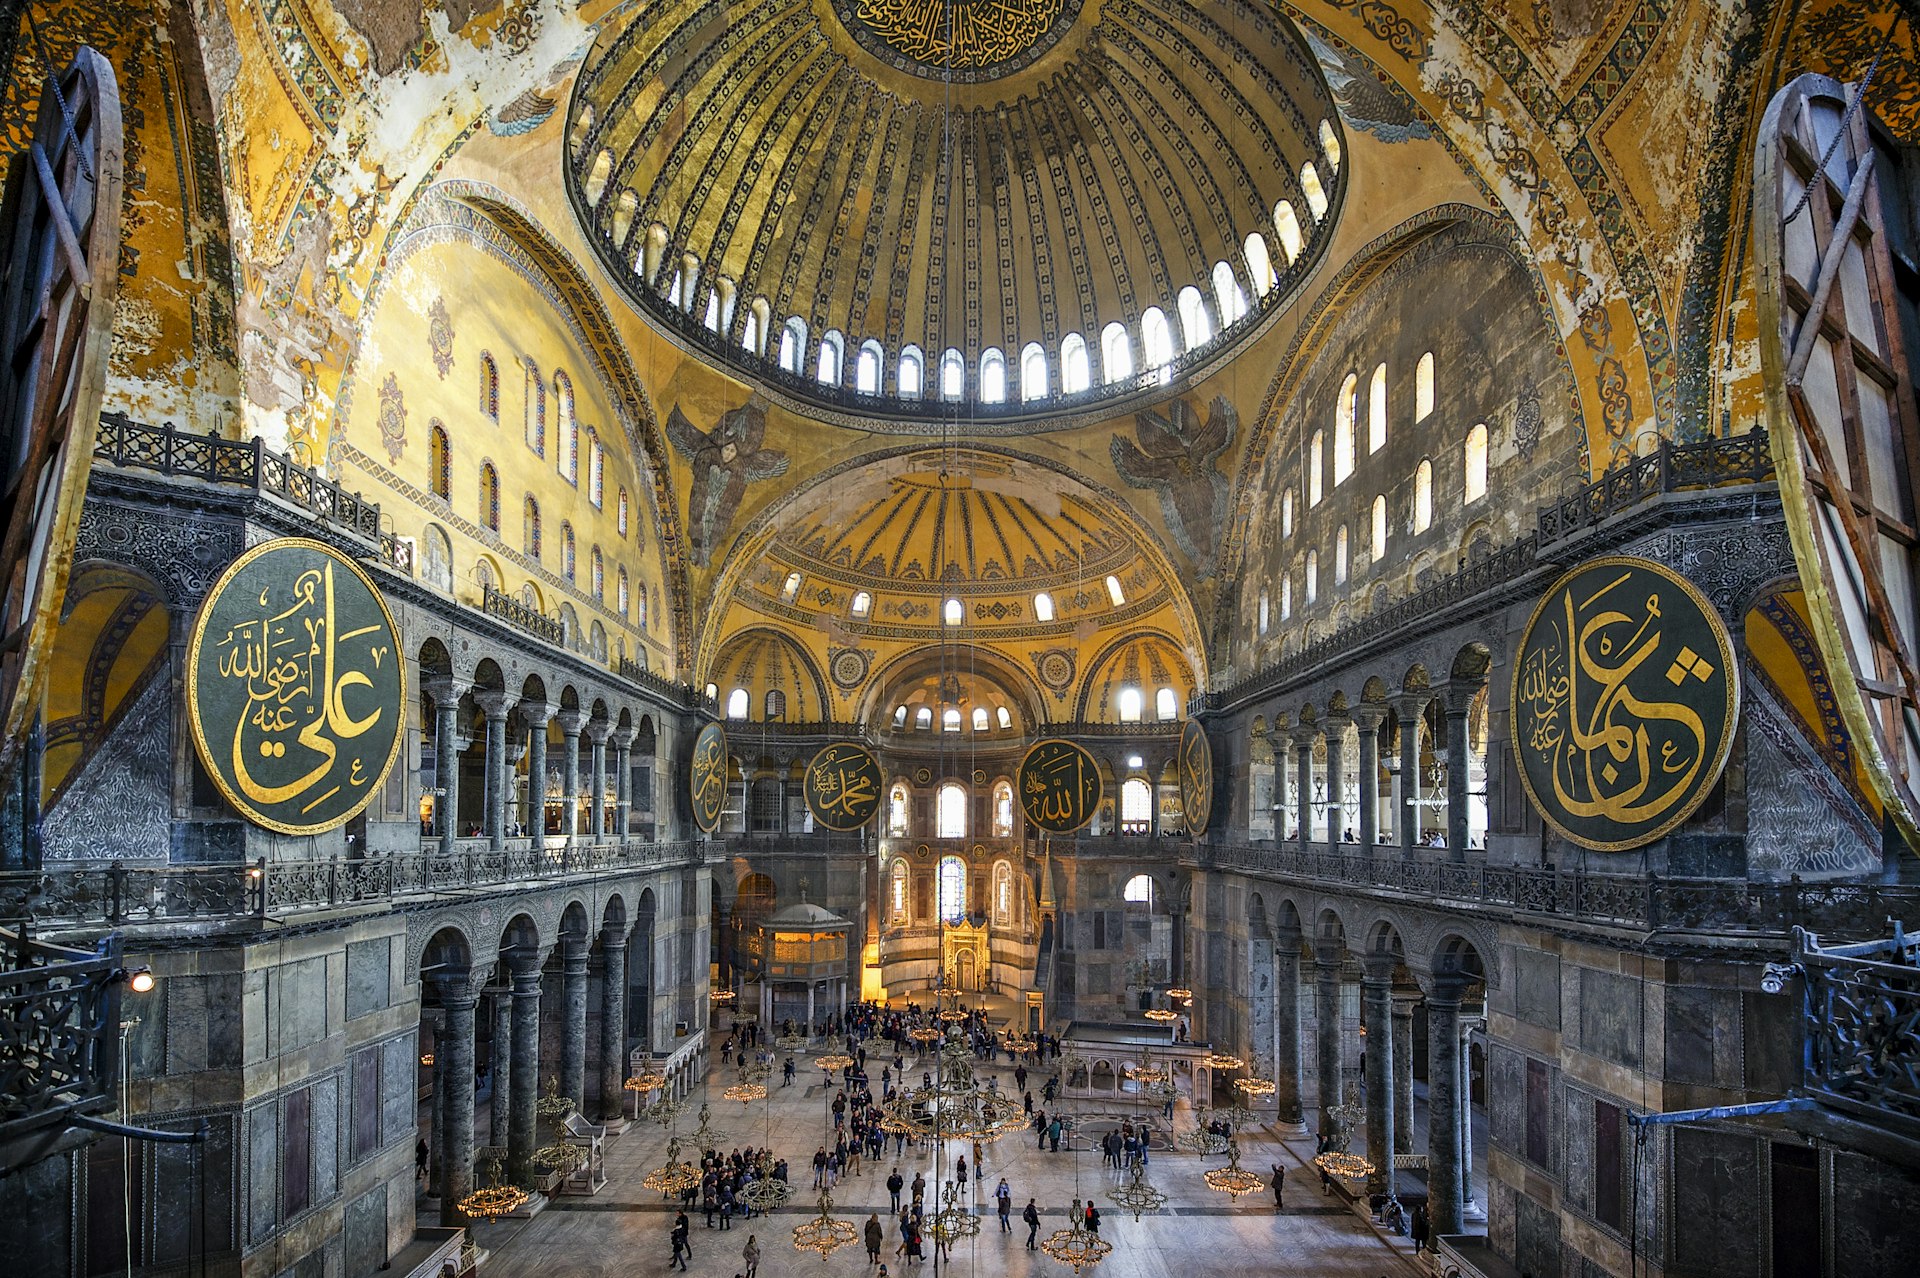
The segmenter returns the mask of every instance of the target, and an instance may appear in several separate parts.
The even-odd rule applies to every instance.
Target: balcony
[[[0,1176],[45,1152],[43,1133],[59,1130],[77,1115],[110,1109],[118,1070],[120,959],[117,937],[90,949],[69,948],[27,938],[24,934],[0,928],[0,1066]]]
[[[1795,930],[1795,962],[1804,983],[1805,1091],[1823,1105],[1887,1127],[1911,1139],[1920,1137],[1920,938],[1909,937],[1897,922],[1891,938],[1837,947],[1823,947],[1817,934]]]

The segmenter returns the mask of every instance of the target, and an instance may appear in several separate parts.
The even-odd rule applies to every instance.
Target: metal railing
[[[238,441],[180,431],[171,424],[156,427],[137,422],[117,412],[103,412],[95,439],[93,459],[109,465],[250,488],[279,498],[341,529],[387,549],[380,527],[380,507],[311,470],[265,447],[262,440]],[[402,550],[396,545],[390,563]]]
[[[1803,980],[1805,1050],[1804,1089],[1818,1101],[1898,1128],[1910,1136],[1920,1135],[1920,939],[1910,938],[1896,920],[1891,938],[1835,948],[1822,948],[1818,934],[1796,929],[1794,958]]]
[[[118,1067],[120,949],[118,938],[109,938],[94,949],[76,949],[35,940],[8,929],[0,929],[0,1174],[11,1169],[15,1140],[63,1124],[70,1114],[110,1108]]]
[[[305,912],[392,903],[439,894],[510,887],[700,863],[703,851],[692,841],[536,847],[521,839],[516,846],[497,851],[468,843],[446,854],[436,849],[365,856],[205,865],[126,865],[118,861],[0,874],[0,900],[27,900],[26,908],[44,931],[229,919],[282,917]]]
[[[559,645],[563,642],[564,629],[561,623],[488,584],[483,589],[481,612],[550,644]]]
[[[1592,526],[1652,498],[1666,493],[1767,482],[1775,475],[1766,431],[1756,430],[1744,435],[1680,445],[1665,440],[1652,452],[1613,469],[1562,500],[1537,508],[1537,538],[1542,544],[1554,542]]]
[[[693,686],[678,683],[647,668],[631,657],[620,656],[614,666],[615,673],[632,683],[652,691],[671,702],[693,709],[717,710],[717,702]]]
[[[1420,848],[1411,858],[1398,848],[1380,845],[1372,856],[1289,841],[1267,846],[1200,844],[1196,858],[1206,868],[1251,871],[1333,888],[1401,893],[1452,906],[1501,910],[1650,932],[1785,938],[1797,926],[1816,924],[1823,930],[1849,936],[1873,935],[1885,929],[1887,919],[1920,906],[1920,888],[1874,884],[1787,881],[1776,883],[1718,879],[1599,874],[1576,870],[1490,865],[1479,859],[1451,860],[1446,849]]]

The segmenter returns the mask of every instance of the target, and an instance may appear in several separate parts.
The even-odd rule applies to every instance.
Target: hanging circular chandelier
[[[942,1031],[927,1027],[920,1027],[909,1032],[909,1037],[917,1043],[922,1045],[921,1050],[925,1050],[926,1046],[938,1041],[945,1037]]]
[[[1277,1089],[1274,1081],[1253,1077],[1246,1077],[1235,1081],[1235,1088],[1251,1099],[1273,1095]]]
[[[1113,1251],[1113,1245],[1083,1227],[1079,1199],[1073,1201],[1071,1228],[1058,1230],[1040,1243],[1040,1250],[1053,1260],[1071,1266],[1077,1274],[1105,1259]]]
[[[685,1099],[678,1099],[663,1098],[647,1106],[641,1111],[643,1117],[664,1127],[672,1123],[685,1108]]]
[[[728,988],[710,990],[709,997],[714,1004],[723,1005],[735,1003],[737,996],[736,992]]]
[[[833,1205],[830,1191],[823,1190],[818,1201],[819,1215],[792,1229],[793,1242],[798,1250],[817,1252],[823,1261],[834,1251],[853,1243],[858,1236],[858,1230],[851,1222],[835,1219],[831,1214]]]
[[[1147,1211],[1156,1211],[1168,1201],[1167,1196],[1146,1180],[1144,1164],[1134,1163],[1128,1184],[1110,1193],[1108,1197],[1122,1208],[1131,1212],[1137,1223]]]
[[[795,1033],[783,1033],[773,1040],[775,1047],[785,1052],[794,1053],[806,1050],[810,1040],[806,1035]]]
[[[585,1163],[589,1156],[588,1150],[582,1146],[560,1140],[536,1150],[529,1156],[532,1164],[548,1172],[571,1173]]]
[[[1038,1044],[1031,1039],[1019,1038],[1010,1038],[1002,1045],[1004,1050],[1014,1056],[1024,1056],[1032,1054],[1038,1051]]]
[[[732,1101],[738,1101],[744,1105],[768,1097],[767,1087],[759,1083],[743,1083],[728,1087],[722,1091],[723,1098]]]
[[[1209,1131],[1202,1126],[1177,1138],[1175,1143],[1182,1150],[1208,1157],[1226,1152],[1229,1141],[1227,1137],[1218,1133]]]
[[[1227,1150],[1229,1162],[1226,1167],[1212,1169],[1204,1173],[1203,1179],[1209,1188],[1226,1193],[1234,1199],[1256,1191],[1265,1184],[1262,1178],[1239,1167],[1238,1143],[1229,1141]]]
[[[1371,1175],[1374,1170],[1373,1164],[1364,1157],[1345,1150],[1331,1150],[1314,1156],[1312,1162],[1331,1177],[1349,1180],[1360,1179]]]
[[[980,1231],[980,1218],[958,1202],[958,1187],[949,1181],[942,1190],[943,1208],[928,1220],[927,1232],[937,1241],[950,1247],[955,1242],[977,1236]]]
[[[538,1116],[551,1122],[558,1122],[564,1119],[576,1109],[572,1098],[563,1097],[558,1094],[558,1078],[550,1077],[545,1093],[535,1104],[535,1111]]]
[[[703,1154],[711,1153],[718,1145],[717,1135],[710,1126],[710,1107],[703,1102],[698,1112],[699,1123],[691,1138],[696,1148],[700,1149]]]
[[[1151,1008],[1143,1013],[1146,1019],[1163,1024],[1170,1023],[1178,1019],[1178,1013],[1168,1008]]]
[[[1185,1003],[1191,1002],[1193,995],[1193,991],[1187,988],[1178,987],[1170,989],[1166,992],[1169,999]]]
[[[664,1087],[666,1080],[664,1075],[656,1070],[648,1069],[639,1074],[627,1077],[622,1085],[625,1090],[640,1093],[646,1093],[658,1090]]]
[[[650,1171],[641,1183],[647,1189],[656,1191],[669,1198],[679,1195],[700,1181],[700,1172],[691,1164],[679,1159],[681,1144],[680,1139],[676,1136],[669,1139],[666,1154],[666,1162],[661,1166]]]
[[[497,1160],[489,1160],[487,1166],[489,1183],[458,1200],[456,1206],[465,1216],[475,1219],[492,1219],[509,1214],[523,1206],[530,1200],[530,1193],[515,1186],[499,1184],[500,1166]]]
[[[1201,1064],[1214,1071],[1230,1071],[1244,1068],[1245,1062],[1242,1058],[1227,1053],[1211,1053],[1206,1057],[1202,1059]]]
[[[770,1061],[763,1059],[755,1059],[739,1067],[738,1074],[740,1081],[747,1083],[765,1082],[771,1076],[772,1068]]]
[[[790,1183],[772,1176],[770,1160],[762,1160],[757,1177],[740,1190],[736,1197],[756,1212],[766,1214],[786,1204],[791,1199],[793,1191]]]

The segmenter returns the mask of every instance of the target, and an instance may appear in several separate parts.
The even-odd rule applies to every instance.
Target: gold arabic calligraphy
[[[1026,5],[994,0],[859,0],[856,16],[897,52],[929,66],[959,70],[989,67],[1013,59],[1027,51],[1052,29],[1062,10],[1064,0],[1042,0]]]
[[[830,746],[823,749],[809,765],[807,776],[808,799],[816,815],[835,829],[851,829],[863,824],[878,810],[880,780],[875,762],[870,754],[857,747]]]
[[[1102,784],[1094,761],[1084,750],[1070,742],[1040,742],[1028,754],[1020,773],[1022,806],[1030,821],[1054,833],[1070,832],[1085,824],[1097,806]]]
[[[696,822],[703,831],[711,833],[717,827],[724,804],[726,781],[726,760],[724,735],[718,725],[708,724],[700,733],[696,740],[691,769],[691,794]]]

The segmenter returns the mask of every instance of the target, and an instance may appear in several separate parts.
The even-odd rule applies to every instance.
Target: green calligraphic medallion
[[[356,563],[326,545],[306,539],[281,539],[253,547],[232,564],[209,591],[192,627],[187,660],[187,706],[192,735],[201,761],[227,801],[258,826],[289,834],[313,834],[336,828],[363,810],[381,787],[403,744],[407,688],[404,653],[393,618],[374,583]]]
[[[1022,807],[1028,821],[1045,832],[1058,834],[1073,833],[1087,824],[1098,810],[1103,788],[1097,762],[1086,750],[1075,743],[1060,739],[1038,741],[1026,754],[1020,766],[1017,781]]]
[[[1178,773],[1183,809],[1188,833],[1193,836],[1204,834],[1210,821],[1213,798],[1214,777],[1211,747],[1203,727],[1197,720],[1189,719],[1183,727],[1178,756]]]
[[[718,722],[703,726],[695,738],[690,770],[690,792],[694,824],[699,831],[710,834],[718,829],[726,799],[728,784],[728,753],[724,730]]]
[[[822,748],[808,764],[803,785],[807,803],[815,821],[830,831],[845,832],[857,830],[868,824],[879,810],[884,779],[880,764],[875,755],[864,746],[851,742],[837,742]]]
[[[1580,846],[1603,851],[1629,850],[1658,839],[1687,819],[1706,798],[1725,764],[1739,714],[1739,687],[1730,636],[1716,609],[1690,582],[1662,564],[1627,556],[1593,560],[1570,571],[1548,590],[1528,623],[1514,664],[1511,737],[1523,784],[1536,809],[1555,830]]]

